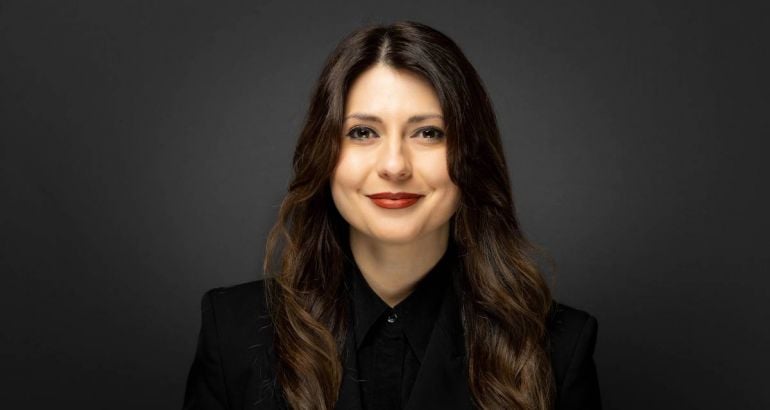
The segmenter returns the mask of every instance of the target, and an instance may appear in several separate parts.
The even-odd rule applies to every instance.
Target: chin
[[[390,228],[386,226],[374,227],[370,228],[369,232],[363,232],[363,235],[380,242],[392,244],[399,244],[412,242],[419,237],[419,232],[415,230],[409,230],[407,231]]]

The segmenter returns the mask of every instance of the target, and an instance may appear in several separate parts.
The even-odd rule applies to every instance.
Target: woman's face
[[[341,215],[350,225],[353,232],[381,242],[405,244],[448,229],[449,220],[458,207],[460,195],[458,187],[450,180],[447,167],[445,127],[438,98],[430,83],[414,73],[377,64],[362,73],[352,84],[346,99],[340,156],[331,180],[331,189],[334,202]],[[388,194],[407,194],[397,197],[388,198]],[[376,194],[382,194],[384,198],[375,198]]]

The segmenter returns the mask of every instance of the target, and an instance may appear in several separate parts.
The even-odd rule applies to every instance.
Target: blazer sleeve
[[[572,355],[562,385],[558,410],[598,410],[602,409],[597,372],[593,356],[598,330],[598,322],[594,317],[589,315],[585,321],[575,343]]]
[[[198,409],[225,409],[229,408],[221,356],[216,317],[212,300],[215,289],[205,292],[201,302],[201,323],[195,356],[188,375],[183,405],[183,409],[187,410]]]

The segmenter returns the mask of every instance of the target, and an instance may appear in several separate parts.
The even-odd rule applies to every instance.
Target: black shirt
[[[421,363],[443,299],[445,286],[450,283],[450,279],[453,250],[451,245],[432,269],[420,280],[411,294],[392,309],[370,287],[356,266],[352,270],[352,297],[353,315],[359,378],[361,389],[363,410],[389,409],[402,409],[407,402]]]

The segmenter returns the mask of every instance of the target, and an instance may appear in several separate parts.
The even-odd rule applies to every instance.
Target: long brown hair
[[[265,263],[266,293],[274,327],[274,348],[278,363],[275,376],[289,407],[299,409],[332,409],[336,403],[343,373],[341,354],[349,324],[343,274],[348,245],[348,226],[333,204],[329,183],[340,149],[345,97],[354,79],[367,68],[379,63],[420,74],[434,86],[446,120],[447,156],[450,177],[461,191],[460,206],[451,221],[451,237],[461,261],[461,312],[467,352],[468,385],[476,405],[485,409],[546,409],[552,406],[553,386],[546,327],[546,321],[552,301],[551,293],[532,255],[539,249],[524,237],[517,220],[508,173],[495,113],[482,81],[459,47],[446,35],[421,23],[407,22],[363,27],[344,38],[327,60],[315,88],[293,158],[293,176],[276,222],[267,239]]]

